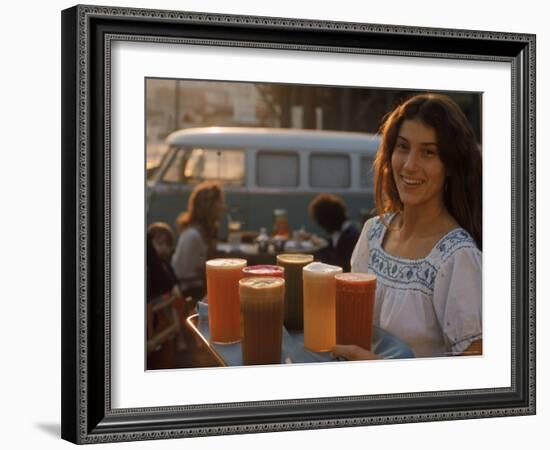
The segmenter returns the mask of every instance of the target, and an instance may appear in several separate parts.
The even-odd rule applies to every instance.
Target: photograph
[[[146,152],[144,178],[146,201],[146,333],[147,369],[165,369],[283,364],[482,355],[482,93],[474,92],[433,91],[177,79],[145,79]]]

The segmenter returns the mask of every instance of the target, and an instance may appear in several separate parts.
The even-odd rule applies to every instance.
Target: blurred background
[[[201,81],[174,79],[148,79],[146,88],[147,104],[147,166],[157,164],[164,152],[164,140],[173,131],[182,128],[213,126],[234,126],[337,130],[376,133],[384,116],[402,101],[421,91],[362,88],[230,82]],[[450,92],[445,93],[462,107],[481,143],[481,95],[477,93]]]
[[[228,237],[230,224],[237,229],[257,233],[263,227],[270,230],[275,212],[283,210],[292,230],[304,230],[319,234],[323,232],[308,215],[308,203],[319,193],[331,193],[343,198],[349,218],[358,228],[372,215],[374,206],[372,163],[378,143],[376,134],[385,116],[396,106],[419,91],[326,86],[207,81],[150,78],[146,80],[147,192],[147,222],[162,221],[174,227],[178,215],[187,208],[187,200],[193,187],[202,181],[215,180],[222,181],[226,192],[227,212],[219,229],[222,240]],[[482,97],[480,93],[444,92],[459,104],[470,121],[480,143]],[[231,142],[218,134],[217,139],[206,130],[192,139],[183,134],[177,144],[170,135],[177,130],[192,130],[206,127],[239,127],[240,137],[233,136]],[[247,137],[260,128],[288,130],[284,138],[280,132],[253,139]],[[306,135],[290,133],[294,130],[316,130]],[[323,145],[334,137],[332,144]]]

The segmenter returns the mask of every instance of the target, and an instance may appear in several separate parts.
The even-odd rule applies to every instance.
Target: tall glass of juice
[[[279,364],[281,360],[284,294],[285,280],[281,277],[248,277],[240,280],[239,284],[241,317],[241,346],[243,365],[262,364]]]
[[[303,268],[304,308],[304,346],[309,350],[319,352],[326,352],[331,350],[334,346],[336,342],[335,319],[335,294],[336,288],[335,275],[342,273],[342,268],[337,266],[330,265],[318,262],[313,262]]]
[[[367,350],[371,350],[371,346],[373,329],[373,316],[376,286],[376,276],[372,274],[360,273],[344,273],[335,275],[336,287],[336,343],[343,345],[357,345]]]
[[[206,261],[207,292],[209,328],[212,341],[216,343],[232,343],[240,341],[240,313],[239,290],[239,281],[243,276],[242,269],[246,266],[247,261],[243,259],[233,258],[219,258]]]
[[[313,256],[306,254],[279,254],[277,257],[277,264],[284,268],[285,287],[284,318],[284,323],[286,328],[291,331],[299,331],[303,330],[304,311],[303,300],[303,286],[302,271],[303,267],[313,261]]]

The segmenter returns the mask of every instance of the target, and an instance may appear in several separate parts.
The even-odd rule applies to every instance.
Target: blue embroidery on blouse
[[[452,256],[457,250],[464,248],[468,248],[477,249],[475,242],[471,236],[463,229],[457,229],[452,231],[441,240],[437,245],[436,249],[442,254],[441,261],[442,263],[446,262],[448,258]]]
[[[462,248],[477,248],[471,236],[464,229],[457,229],[450,232],[441,239],[426,258],[415,260],[410,260],[394,257],[386,253],[381,247],[385,226],[378,217],[370,228],[367,236],[370,243],[369,248],[368,264],[369,270],[388,283],[394,288],[419,290],[427,295],[432,295],[440,264],[444,262],[458,250]],[[391,217],[387,217],[388,221],[391,222]]]
[[[369,242],[370,241],[374,238],[380,238],[385,228],[385,226],[379,218],[376,218],[373,224],[369,229],[367,234],[367,238]]]
[[[436,246],[437,250],[442,253],[450,253],[459,245],[466,243],[466,242],[472,244],[472,239],[466,231],[462,229],[456,229],[447,234]]]
[[[437,270],[429,261],[425,260],[411,261],[401,260],[390,256],[377,248],[374,248],[369,251],[369,259],[368,266],[376,275],[400,286],[398,287],[410,289],[414,287],[423,292],[429,294],[433,291]]]

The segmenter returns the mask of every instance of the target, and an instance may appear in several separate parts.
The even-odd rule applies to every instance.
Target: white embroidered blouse
[[[374,324],[397,336],[410,345],[417,357],[429,357],[461,354],[471,343],[482,338],[482,300],[481,253],[472,237],[462,228],[454,229],[441,238],[425,258],[413,260],[395,257],[385,252],[382,245],[386,228],[378,216],[366,221],[351,258],[351,272],[370,272],[377,276],[377,282],[374,319]],[[386,215],[385,222],[390,223],[393,217]]]

